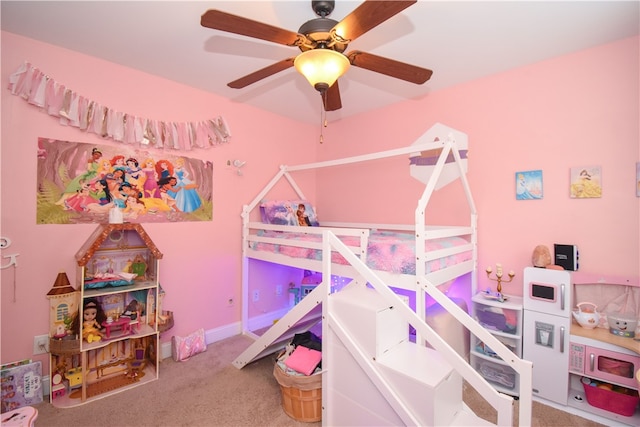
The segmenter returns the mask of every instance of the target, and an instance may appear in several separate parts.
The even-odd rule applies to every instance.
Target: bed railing
[[[497,411],[497,426],[511,426],[513,422],[513,398],[498,392],[485,379],[421,318],[388,286],[341,242],[334,234],[327,230],[323,233],[323,277],[330,277],[332,273],[330,251],[339,251],[364,280],[368,283],[394,307],[402,318],[415,328],[419,335],[425,337],[427,342],[447,359],[455,370]],[[419,282],[426,292],[430,295],[471,332],[492,348],[497,354],[515,370],[520,377],[519,388],[519,426],[531,426],[532,390],[532,364],[515,356],[512,352],[425,278],[418,278]]]
[[[422,253],[421,261],[425,263],[441,260],[443,265],[437,270],[425,274],[434,283],[438,285],[454,279],[466,273],[472,272],[475,265],[475,247],[473,226],[429,226],[417,232],[415,225],[395,224],[351,223],[326,223],[319,227],[304,227],[285,225],[273,225],[260,222],[249,222],[245,225],[243,255],[250,257],[287,265],[300,266],[317,271],[321,270],[320,260],[295,258],[280,254],[273,254],[256,247],[260,244],[274,245],[281,248],[302,249],[322,250],[322,240],[313,241],[291,238],[302,233],[316,235],[321,238],[324,231],[329,230],[340,239],[352,237],[351,242],[346,244],[350,251],[355,254],[366,264],[369,241],[372,230],[412,233],[416,235],[416,244],[423,246],[430,240],[451,237],[463,237],[468,243],[427,251],[416,249],[416,254]],[[453,265],[446,262],[447,258],[466,252],[472,253],[472,259]],[[349,265],[338,267],[340,275],[353,278],[353,270]],[[264,230],[278,232],[277,235],[261,235]],[[415,280],[412,275],[403,275],[406,282]],[[402,284],[400,287],[418,291],[415,287]],[[425,268],[416,267],[416,271],[426,271]]]
[[[321,236],[327,227],[307,227],[284,225],[278,225],[266,224],[258,222],[250,222],[248,225],[249,232],[246,239],[248,245],[255,243],[267,243],[302,248],[322,250],[322,242],[314,242],[310,241],[289,239],[282,237],[267,237],[261,236],[257,233],[262,230],[268,230],[281,232],[283,236],[287,233],[298,233],[315,234]],[[366,228],[331,228],[330,231],[339,237],[358,237],[358,244],[353,246],[347,246],[351,251],[361,257],[366,261],[366,252],[370,230]]]

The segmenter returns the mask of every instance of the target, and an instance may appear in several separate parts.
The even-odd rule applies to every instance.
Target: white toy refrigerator
[[[530,267],[525,267],[523,277],[524,282],[523,297],[523,359],[533,362],[533,395],[564,405],[567,404],[569,389],[569,377],[568,372],[570,341],[571,311],[571,275],[569,271]]]

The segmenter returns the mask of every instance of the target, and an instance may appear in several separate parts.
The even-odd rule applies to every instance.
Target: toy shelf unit
[[[70,335],[76,336],[76,351],[51,349],[51,403],[58,407],[75,406],[158,379],[159,371],[159,326],[160,288],[158,280],[160,253],[140,224],[123,223],[119,224],[100,224],[76,254],[77,268],[76,279],[79,292],[76,312],[77,321],[71,322]]]
[[[489,332],[517,356],[522,358],[522,332],[523,312],[522,297],[505,295],[503,301],[487,298],[485,293],[479,292],[472,297],[473,307],[473,317]],[[470,353],[471,364],[478,372],[500,392],[517,397],[519,388],[519,379],[517,373],[506,363],[487,345],[471,333]]]

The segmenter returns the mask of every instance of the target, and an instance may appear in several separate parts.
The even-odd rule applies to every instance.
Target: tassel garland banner
[[[228,125],[222,116],[195,122],[167,122],[139,117],[118,111],[82,96],[51,78],[29,63],[25,61],[9,78],[9,89],[13,95],[20,96],[30,104],[35,105],[51,116],[59,118],[60,125],[70,126],[127,144],[136,144],[161,149],[190,150],[194,148],[210,148],[220,144],[229,142],[231,135]]]

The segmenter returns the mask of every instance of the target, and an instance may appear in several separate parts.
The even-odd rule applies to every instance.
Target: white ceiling
[[[298,49],[200,27],[200,17],[207,9],[217,9],[296,32],[301,24],[316,17],[309,0],[283,1],[4,1],[0,3],[2,30],[22,35],[137,69],[304,122],[318,123],[321,104],[319,95],[293,67],[242,89],[230,89],[226,83],[297,53]],[[353,41],[347,51],[356,49],[431,69],[435,72],[429,82],[419,86],[352,66],[340,82],[343,109],[328,113],[328,120],[336,120],[408,99],[423,98],[431,92],[513,68],[639,34],[640,1],[432,1],[422,0]],[[331,18],[339,21],[357,7],[362,1],[337,0]]]

